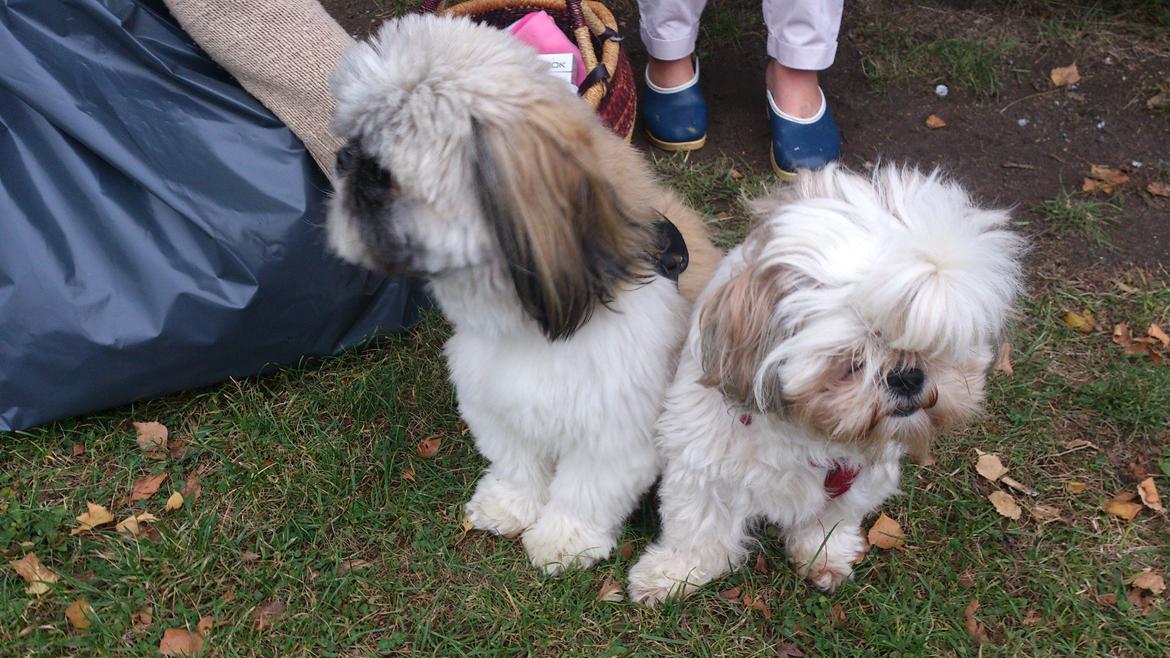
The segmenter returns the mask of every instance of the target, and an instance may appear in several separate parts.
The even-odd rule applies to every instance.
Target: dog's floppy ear
[[[766,358],[779,339],[777,324],[773,314],[780,297],[785,291],[786,278],[781,269],[756,267],[752,253],[753,246],[750,242],[745,247],[747,266],[717,288],[701,308],[699,321],[702,376],[700,384],[718,389],[728,400],[761,412],[778,411],[782,404],[782,385],[775,372],[761,372]]]
[[[616,186],[602,176],[591,145],[582,141],[591,139],[592,131],[582,126],[574,132],[556,123],[573,121],[537,104],[527,114],[525,123],[505,128],[474,121],[475,146],[474,174],[483,214],[496,236],[521,304],[550,340],[570,337],[587,320],[596,304],[611,302],[616,285],[638,279],[651,237],[647,225],[630,217],[632,205],[623,201]]]

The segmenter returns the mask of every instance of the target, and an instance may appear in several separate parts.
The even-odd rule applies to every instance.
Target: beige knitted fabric
[[[166,4],[185,30],[208,54],[289,127],[302,141],[322,170],[331,177],[335,153],[342,143],[330,129],[335,103],[329,91],[329,80],[343,53],[354,41],[323,8],[317,0],[165,0]]]

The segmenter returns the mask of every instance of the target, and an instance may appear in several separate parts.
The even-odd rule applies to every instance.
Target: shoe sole
[[[707,138],[705,133],[700,139],[686,142],[667,142],[657,139],[646,129],[645,133],[649,142],[655,147],[665,151],[674,152],[694,151],[700,149],[705,145]]]
[[[773,149],[769,149],[769,156],[772,169],[779,179],[784,182],[794,182],[797,178],[797,174],[783,169],[779,166],[775,159],[775,154]]]

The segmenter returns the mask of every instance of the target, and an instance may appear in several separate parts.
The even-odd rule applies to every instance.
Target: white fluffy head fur
[[[793,188],[754,204],[762,223],[748,238],[726,281],[709,293],[700,314],[700,343],[705,383],[719,388],[727,398],[753,409],[785,414],[832,439],[851,441],[897,440],[921,450],[938,427],[960,421],[976,413],[982,401],[985,373],[991,362],[1020,286],[1021,240],[1007,229],[1008,213],[981,208],[957,185],[936,172],[926,175],[912,169],[882,166],[869,179],[832,164],[820,171],[803,173]]]
[[[329,211],[328,232],[331,249],[349,261],[389,272],[410,272],[436,281],[455,276],[484,282],[485,290],[511,294],[512,304],[537,323],[548,338],[567,338],[587,320],[596,304],[612,300],[616,287],[644,276],[656,186],[641,160],[599,122],[590,108],[550,74],[531,48],[503,31],[462,19],[416,15],[388,21],[372,39],[349,50],[332,81],[338,104],[333,127],[349,144],[339,153],[337,190]]]

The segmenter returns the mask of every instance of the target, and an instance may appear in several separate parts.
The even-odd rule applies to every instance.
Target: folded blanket
[[[322,170],[331,177],[335,152],[342,143],[329,128],[335,104],[329,90],[329,80],[343,52],[355,42],[315,0],[164,0],[167,6],[188,34],[217,62],[236,78],[246,90],[258,99],[288,126],[302,141]]]

